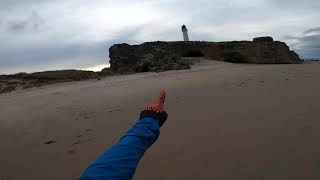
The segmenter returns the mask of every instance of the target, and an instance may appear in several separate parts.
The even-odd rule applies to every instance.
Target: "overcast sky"
[[[145,41],[168,40],[182,40],[181,25],[186,24],[189,30],[190,40],[224,41],[233,40],[249,40],[257,36],[272,36],[277,40],[285,41],[292,49],[297,51],[303,58],[320,58],[320,0],[314,0],[196,0],[192,1],[180,0],[0,0],[0,74],[5,73],[41,71],[45,70],[74,68],[81,69],[108,64],[108,48],[115,43],[140,43]]]

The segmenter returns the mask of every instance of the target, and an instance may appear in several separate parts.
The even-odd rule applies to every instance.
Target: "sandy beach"
[[[267,65],[232,64],[221,62],[203,60],[190,70],[138,74],[107,77],[103,79],[64,83],[0,94],[0,180],[18,180],[22,179],[35,180],[65,180],[76,179],[82,174],[83,170],[113,144],[137,121],[140,111],[147,105],[155,102],[161,88],[167,91],[166,111],[170,114],[167,123],[162,127],[160,138],[145,155],[139,165],[134,180],[189,179],[207,179],[230,180],[250,179],[283,180],[311,180],[320,179],[320,62],[308,62],[301,64]]]

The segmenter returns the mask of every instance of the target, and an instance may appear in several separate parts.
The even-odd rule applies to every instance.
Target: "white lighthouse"
[[[188,30],[186,26],[184,25],[183,24],[182,29],[183,37],[184,41],[189,41]]]

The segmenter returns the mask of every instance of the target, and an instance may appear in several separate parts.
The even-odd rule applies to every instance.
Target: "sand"
[[[18,180],[22,179],[39,180],[64,180],[77,179],[85,168],[121,137],[136,121],[141,110],[148,104],[155,102],[160,89],[164,88],[167,92],[167,100],[166,109],[169,115],[168,121],[161,130],[160,138],[145,155],[139,165],[134,179],[140,180],[183,179],[263,179],[282,180],[320,179],[320,62],[286,65],[258,65],[232,64],[210,61],[204,61],[192,67],[192,70],[157,73],[145,73],[132,75],[108,77],[101,80],[65,83],[27,90],[22,90],[0,95],[0,180]]]

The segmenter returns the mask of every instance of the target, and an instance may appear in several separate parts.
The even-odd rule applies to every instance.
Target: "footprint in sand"
[[[59,106],[55,108],[59,111],[57,112],[68,112],[72,111],[71,107],[67,106]]]
[[[57,91],[57,92],[52,93],[52,95],[58,96],[61,95],[67,95],[65,93]]]
[[[94,130],[90,129],[87,129],[84,131],[88,132],[92,132]]]
[[[58,141],[54,140],[50,140],[43,143],[46,144],[47,144],[47,145],[56,143]]]
[[[238,87],[245,85],[245,82],[241,82],[236,86],[240,86]]]
[[[97,138],[88,138],[90,139],[80,140],[76,140],[76,141],[72,143],[72,146],[81,144],[89,142],[91,142]]]
[[[125,110],[121,109],[117,109],[113,110],[109,110],[107,111],[111,113],[114,112],[123,112]]]
[[[79,138],[71,145],[81,144],[82,143],[91,141],[95,139],[95,137],[84,140],[81,140],[82,137],[84,137],[89,133],[93,131],[93,130],[88,128],[88,130],[87,128],[83,134],[76,135],[78,136],[75,137]]]
[[[73,147],[72,147],[67,150],[67,154],[72,155],[76,154],[76,149]]]
[[[254,79],[250,78],[245,79],[247,80],[242,81],[238,84],[236,85],[239,87],[240,87],[249,83],[249,81],[252,81]]]
[[[94,141],[96,138],[94,137],[85,139],[81,139],[86,137],[85,136],[89,133],[93,131],[93,129],[88,129],[90,128],[86,129],[85,128],[85,132],[76,136],[77,139],[72,143],[70,148],[67,150],[67,154],[72,155],[76,154],[76,148],[75,146],[85,143]]]
[[[56,107],[57,111],[57,112],[61,113],[65,113],[70,115],[75,116],[74,120],[79,121],[77,120],[86,119],[90,119],[94,113],[94,112],[86,110],[82,107],[66,106],[60,106]]]
[[[79,138],[83,137],[89,133],[93,131],[94,130],[87,128],[89,129],[85,129],[85,132],[78,135],[75,137]]]
[[[83,119],[89,119],[92,117],[90,116],[94,114],[94,112],[84,111],[83,110],[82,112],[78,113],[77,117],[78,116],[75,120],[78,120],[82,118]]]

